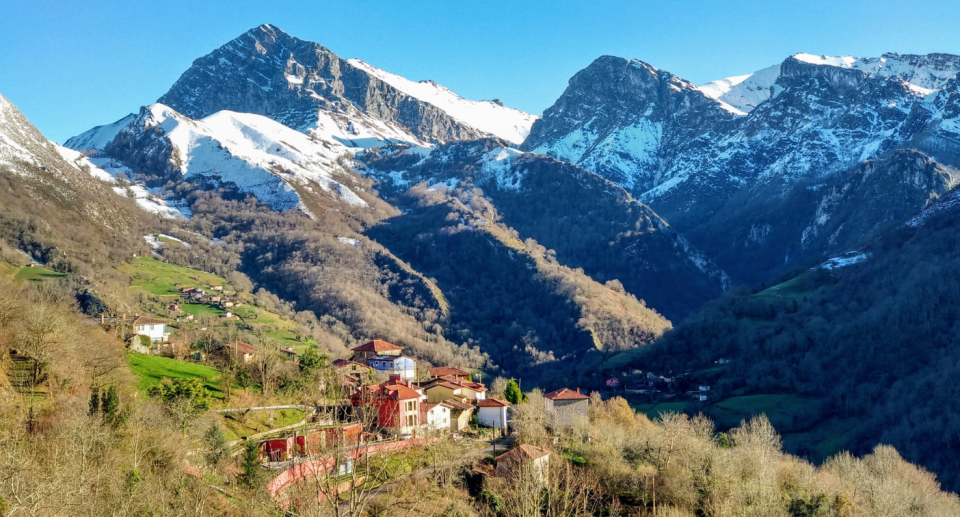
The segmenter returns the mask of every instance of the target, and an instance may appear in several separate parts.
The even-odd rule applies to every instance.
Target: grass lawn
[[[216,381],[219,377],[219,371],[209,366],[157,356],[154,356],[128,352],[127,358],[132,370],[140,379],[137,386],[140,391],[145,392],[165,378],[197,378],[205,380],[204,384],[215,398],[223,398],[223,394]]]
[[[166,237],[160,236],[158,236],[158,239],[163,243],[170,246],[183,246],[183,243]]]
[[[41,267],[34,266],[32,267],[23,267],[18,271],[14,277],[14,280],[19,281],[42,282],[42,281],[66,276],[65,274],[57,272]]]
[[[785,449],[801,456],[805,456],[815,463],[819,463],[847,448],[850,442],[855,436],[860,421],[853,419],[844,419],[833,417],[822,421],[809,430],[795,433],[786,433],[782,435]]]
[[[600,369],[621,369],[632,364],[644,354],[648,351],[646,346],[640,346],[635,348],[618,353],[606,359]]]
[[[224,279],[212,274],[159,261],[151,257],[143,257],[121,267],[121,271],[130,275],[133,279],[132,286],[157,296],[179,296],[180,291],[176,284],[188,286],[205,288],[211,285],[227,285]]]
[[[804,409],[815,407],[816,399],[790,394],[759,394],[731,397],[711,405],[706,412],[713,418],[719,428],[729,428],[738,426],[742,420],[746,420],[755,415],[764,414],[776,428],[781,429],[794,423],[790,420]]]
[[[661,413],[672,412],[683,413],[695,404],[691,401],[673,401],[671,402],[645,403],[641,404],[635,404],[630,407],[634,408],[638,413],[642,413],[652,420],[656,419]]]
[[[304,410],[294,409],[284,409],[280,410],[265,410],[249,412],[244,419],[234,413],[223,414],[223,431],[227,441],[233,441],[244,437],[295,424],[302,421],[305,416]]]
[[[12,280],[20,270],[21,266],[4,261],[0,261],[0,277],[6,277]]]
[[[180,306],[184,313],[191,314],[197,317],[206,315],[213,316],[219,316],[224,314],[224,311],[217,307],[209,304],[193,303],[191,304],[182,304]]]

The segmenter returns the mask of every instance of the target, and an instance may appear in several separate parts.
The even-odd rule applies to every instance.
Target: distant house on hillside
[[[567,388],[562,388],[544,395],[546,412],[555,425],[562,427],[572,426],[579,419],[587,419],[589,416],[589,396]]]
[[[530,468],[528,472],[542,485],[547,479],[549,458],[551,453],[543,448],[527,444],[522,444],[495,458],[497,464],[496,475],[503,478],[509,478],[524,474],[524,469]]]
[[[293,347],[285,347],[280,349],[281,353],[285,356],[286,359],[296,362],[298,361],[298,355]]]
[[[338,370],[347,374],[364,376],[369,374],[373,368],[365,364],[350,360],[342,359],[337,359],[331,363]]]
[[[140,316],[132,324],[137,335],[150,337],[151,342],[169,341],[169,333],[168,321],[144,316]]]
[[[236,341],[222,345],[219,351],[222,356],[233,359],[244,364],[251,362],[254,358],[256,353],[256,348],[249,344],[241,341]]]

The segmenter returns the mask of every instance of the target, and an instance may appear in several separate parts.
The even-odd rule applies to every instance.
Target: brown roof
[[[146,317],[147,316],[140,316],[131,324],[134,326],[148,325],[163,324],[167,324],[171,322],[168,320]]]
[[[465,403],[455,399],[447,399],[439,403],[442,405],[444,405],[452,409],[463,411],[464,410],[470,410],[474,408],[471,404]]]
[[[510,405],[509,403],[498,399],[490,398],[492,399],[488,399],[482,400],[477,401],[477,407],[506,407]]]
[[[377,397],[401,400],[419,399],[422,395],[410,387],[391,380],[380,384],[368,386],[362,389],[367,393],[355,393],[352,398],[357,399],[366,397],[377,398]]]
[[[546,398],[552,400],[574,400],[589,399],[589,396],[581,393],[564,387],[543,396]]]
[[[387,351],[401,351],[403,348],[393,344],[382,340],[374,340],[357,347],[352,350],[356,352],[374,352],[379,353]]]
[[[420,411],[421,423],[426,423],[426,416],[430,409],[438,405],[437,403],[432,403],[422,402],[419,406]]]
[[[459,377],[468,377],[470,374],[457,368],[447,367],[433,367],[429,369],[430,376],[435,377],[448,376]]]
[[[230,353],[251,354],[255,354],[256,348],[249,344],[240,341],[236,341],[236,342],[224,344],[222,347],[224,349],[228,349]]]
[[[470,381],[466,381],[452,376],[443,376],[433,380],[433,382],[440,384],[451,384],[460,387],[464,387],[476,392],[484,392],[488,390],[483,384]]]
[[[522,444],[495,458],[495,461],[501,461],[534,460],[550,454],[550,451],[543,448],[527,444]]]
[[[339,369],[345,368],[349,366],[354,365],[360,366],[367,369],[372,369],[368,365],[355,361],[348,360],[344,359],[338,359],[333,361],[332,365]]]

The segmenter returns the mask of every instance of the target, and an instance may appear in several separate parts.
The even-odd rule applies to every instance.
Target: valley
[[[828,57],[799,53],[754,73],[696,84],[641,60],[602,55],[571,77],[564,92],[539,117],[493,100],[470,100],[433,81],[412,81],[263,23],[198,58],[154,101],[58,144],[47,139],[12,102],[0,96],[0,415],[0,509],[3,515],[522,515],[832,515],[955,515],[960,513],[960,409],[957,405],[960,177],[960,57],[947,54]]]

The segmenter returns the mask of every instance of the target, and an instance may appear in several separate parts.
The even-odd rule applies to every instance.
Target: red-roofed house
[[[543,448],[527,444],[522,444],[495,458],[497,465],[496,473],[498,477],[510,477],[523,474],[521,469],[528,467],[531,468],[530,474],[536,477],[536,479],[542,484],[546,479],[550,451]]]
[[[544,395],[547,415],[552,418],[554,424],[560,426],[571,426],[579,419],[585,419],[589,418],[589,396],[565,387]]]
[[[431,402],[439,402],[445,400],[452,399],[465,398],[473,401],[485,399],[488,390],[483,384],[468,381],[450,376],[444,376],[439,378],[433,379],[422,385],[426,394]]]
[[[491,398],[477,401],[477,413],[479,423],[484,426],[503,430],[505,433],[508,429],[507,414],[509,403],[501,400]]]
[[[221,355],[229,359],[233,359],[244,364],[246,364],[252,361],[256,352],[256,348],[251,345],[241,341],[235,341],[235,342],[224,344],[219,350]]]
[[[366,364],[368,359],[377,356],[401,356],[403,348],[383,340],[372,340],[353,349],[354,355],[352,359]]]
[[[434,378],[447,377],[452,377],[456,379],[469,380],[470,374],[458,368],[446,367],[431,367],[429,370],[430,376]]]
[[[352,405],[372,408],[376,408],[377,425],[384,430],[396,434],[413,433],[420,425],[420,404],[423,396],[414,389],[411,382],[402,380],[397,376],[391,376],[391,379],[380,384],[363,387],[357,390],[351,398]]]

